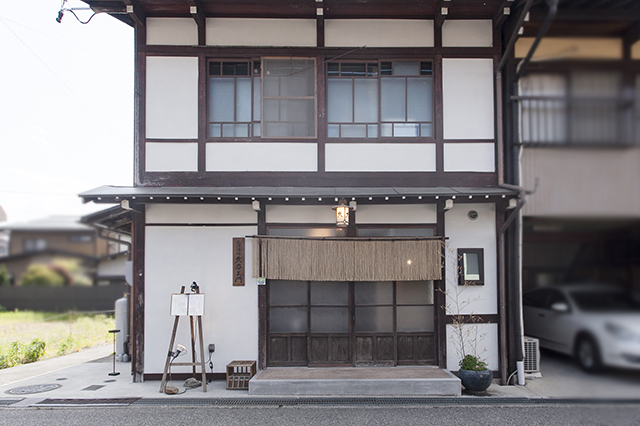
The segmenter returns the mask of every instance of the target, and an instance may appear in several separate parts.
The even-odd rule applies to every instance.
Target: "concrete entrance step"
[[[360,396],[373,395],[408,395],[457,396],[461,395],[461,384],[459,379],[448,371],[434,367],[421,367],[336,368],[269,368],[258,373],[249,383],[249,395],[292,395],[299,396],[356,395]]]

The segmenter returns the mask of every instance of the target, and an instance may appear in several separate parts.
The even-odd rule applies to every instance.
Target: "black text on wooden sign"
[[[245,238],[233,238],[233,286],[245,286]]]

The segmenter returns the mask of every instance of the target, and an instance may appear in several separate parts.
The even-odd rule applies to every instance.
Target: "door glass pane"
[[[355,301],[356,305],[370,305],[393,304],[393,286],[392,282],[357,282],[355,285]]]
[[[393,307],[389,306],[379,306],[377,307],[356,307],[355,312],[356,316],[355,323],[356,332],[393,332]]]
[[[382,121],[405,121],[405,79],[383,78],[381,80],[381,117]]]
[[[307,282],[303,281],[278,281],[274,280],[269,282],[269,290],[270,304],[271,306],[294,305],[307,305]]]
[[[420,75],[420,62],[394,62],[394,70],[393,75],[404,76]]]
[[[270,308],[270,332],[275,333],[306,333],[308,328],[307,325],[307,307],[285,307],[281,308]]]
[[[362,124],[353,125],[349,124],[344,124],[341,126],[342,132],[341,136],[347,138],[366,138],[366,125]]]
[[[393,137],[415,137],[419,136],[419,123],[394,123],[394,132]]]
[[[396,300],[398,305],[408,305],[429,304],[433,304],[433,281],[409,281],[405,282],[396,282]]]
[[[311,333],[349,333],[349,307],[311,307]]]
[[[259,77],[253,77],[253,117],[254,121],[260,120],[261,115],[260,111],[261,107],[261,85]]]
[[[310,293],[311,305],[335,305],[344,306],[349,304],[349,287],[347,282],[311,282]]]
[[[378,136],[378,125],[376,124],[374,125],[368,125],[368,137],[371,138],[377,138]]]
[[[432,137],[433,135],[433,126],[432,124],[428,124],[423,123],[421,126],[420,136],[423,137]]]
[[[356,79],[354,82],[354,100],[355,106],[354,121],[356,122],[369,123],[378,123],[378,83],[377,79]]]
[[[328,122],[337,123],[353,122],[353,117],[352,112],[353,108],[352,99],[352,87],[353,81],[349,79],[328,79],[327,86],[327,116]]]
[[[432,90],[431,86],[432,82],[430,78],[411,78],[407,80],[407,121],[432,121],[432,96],[431,94]]]
[[[433,306],[397,306],[397,332],[430,332],[434,331]]]
[[[230,122],[234,121],[234,78],[211,78],[209,88],[209,100],[210,104],[209,113],[209,121],[223,122],[222,121]]]
[[[238,78],[236,81],[236,117],[235,121],[247,122],[251,122],[252,99],[251,78]]]
[[[328,125],[328,131],[327,136],[332,138],[336,138],[339,137],[339,125],[335,124],[331,125],[332,124]]]

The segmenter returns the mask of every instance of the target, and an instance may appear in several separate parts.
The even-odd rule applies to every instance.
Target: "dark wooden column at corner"
[[[445,298],[446,284],[446,268],[441,268],[442,277],[440,281],[434,281],[434,306],[436,313],[435,324],[437,335],[437,352],[438,368],[447,369],[447,357],[446,350],[447,346],[446,323],[446,312],[444,308],[446,302]],[[437,208],[436,235],[441,237],[444,244],[445,232],[445,218],[444,201],[437,201]],[[441,254],[443,260],[446,253],[445,248],[443,243]]]
[[[267,360],[267,291],[266,285],[258,285],[258,303],[259,307],[258,318],[258,369],[262,370],[266,368]],[[257,231],[258,235],[264,235],[267,233],[266,224],[266,211],[267,205],[265,200],[259,200],[262,208],[257,213]],[[258,240],[254,239],[251,244],[258,244]]]
[[[133,309],[131,314],[133,326],[131,336],[132,373],[134,383],[143,382],[144,366],[144,344],[145,324],[144,320],[145,306],[145,271],[144,267],[145,249],[145,212],[140,213],[134,213],[132,217],[132,245],[133,277],[132,300]]]

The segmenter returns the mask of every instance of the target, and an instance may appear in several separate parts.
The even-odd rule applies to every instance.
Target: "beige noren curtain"
[[[296,238],[255,236],[253,243],[253,277],[263,277],[269,279],[315,281],[413,281],[441,279],[441,248],[442,240],[438,238],[425,239],[413,238],[346,239],[342,238]]]

